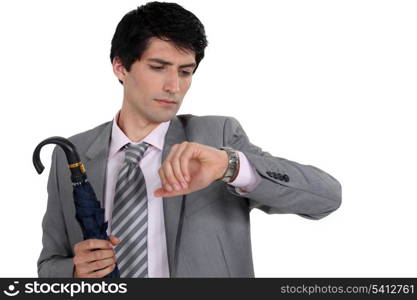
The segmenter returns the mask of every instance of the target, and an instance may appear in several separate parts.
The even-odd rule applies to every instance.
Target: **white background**
[[[343,203],[338,211],[319,221],[311,221],[295,215],[268,215],[260,211],[251,212],[252,243],[256,277],[351,277],[366,276],[379,277],[417,276],[416,242],[417,180],[416,118],[417,42],[417,5],[415,1],[241,1],[178,1],[186,8],[198,16],[205,26],[209,42],[205,57],[193,79],[193,84],[179,112],[200,115],[229,115],[238,119],[253,143],[274,155],[321,168],[338,179],[343,185]],[[41,249],[41,224],[47,201],[46,185],[48,172],[38,176],[32,164],[32,154],[37,143],[50,136],[57,135],[68,137],[112,119],[121,105],[122,88],[112,73],[109,56],[110,42],[117,24],[124,14],[145,2],[128,1],[0,1],[0,103],[1,121],[0,277],[37,277],[36,263]],[[43,148],[41,158],[48,171],[53,145]]]

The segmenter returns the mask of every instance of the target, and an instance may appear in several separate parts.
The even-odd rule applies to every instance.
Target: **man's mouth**
[[[168,99],[153,99],[155,100],[161,104],[166,105],[172,105],[176,104],[176,102]]]

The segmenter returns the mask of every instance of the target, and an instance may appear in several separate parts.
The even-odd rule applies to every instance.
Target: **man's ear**
[[[127,71],[123,65],[119,57],[114,57],[112,63],[113,71],[116,76],[123,85],[126,75]]]

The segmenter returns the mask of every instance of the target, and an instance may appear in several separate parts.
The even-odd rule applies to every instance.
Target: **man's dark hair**
[[[126,70],[130,71],[131,66],[136,60],[140,60],[142,55],[148,46],[150,38],[155,37],[171,42],[179,49],[186,50],[190,50],[195,53],[196,67],[194,73],[197,68],[199,63],[204,57],[204,50],[208,43],[206,37],[204,27],[200,21],[194,14],[175,3],[159,2],[149,2],[128,13],[122,18],[117,27],[111,43],[111,47],[110,58],[112,63],[114,57],[119,57]]]

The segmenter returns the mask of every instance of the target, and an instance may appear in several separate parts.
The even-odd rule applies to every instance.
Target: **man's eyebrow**
[[[166,61],[162,59],[156,58],[150,58],[146,60],[159,63],[163,65],[173,65],[173,63],[171,62]],[[191,64],[186,64],[178,66],[181,68],[192,67],[196,67],[196,63],[189,63]]]

